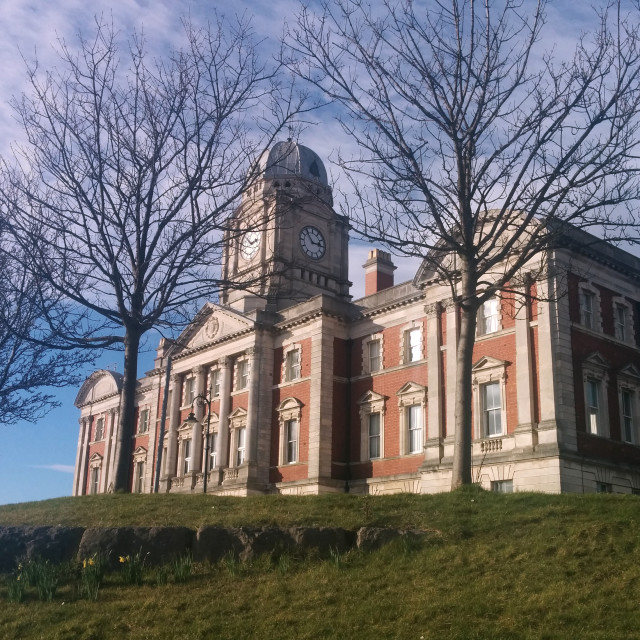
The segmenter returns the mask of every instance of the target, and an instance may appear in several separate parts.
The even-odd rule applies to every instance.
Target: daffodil
[[[119,561],[120,563],[124,563],[128,560],[123,556],[119,556]]]
[[[94,558],[90,558],[88,561],[88,563],[91,567],[92,566],[96,563],[95,562]]]
[[[86,568],[87,564],[87,560],[85,558],[83,561],[83,568],[87,569]]]

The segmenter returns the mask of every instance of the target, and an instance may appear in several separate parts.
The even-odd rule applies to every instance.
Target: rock
[[[357,548],[364,551],[371,551],[379,548],[398,538],[401,534],[399,530],[386,528],[374,527],[361,527],[357,533]]]
[[[346,530],[341,528],[323,527],[294,527],[289,530],[291,536],[295,544],[298,549],[317,552],[320,557],[329,557],[331,550],[333,549],[342,553],[347,551],[355,545],[356,539],[355,532]]]
[[[140,552],[145,556],[145,563],[149,565],[159,565],[191,552],[194,540],[194,531],[185,527],[121,527],[117,528],[94,528],[86,529],[82,538],[78,552],[78,559],[85,559],[101,552],[108,560],[108,564],[113,567],[118,564],[120,556],[132,556]]]
[[[200,562],[204,561],[217,562],[230,552],[237,557],[244,551],[244,543],[239,536],[239,529],[231,529],[212,526],[206,526],[200,528],[197,532],[193,550],[193,554],[194,560]]]
[[[81,527],[44,526],[40,527],[32,526],[0,526],[0,572],[9,572],[15,569],[19,560],[23,558],[28,559],[40,558],[55,563],[65,562],[74,558],[84,531]]]

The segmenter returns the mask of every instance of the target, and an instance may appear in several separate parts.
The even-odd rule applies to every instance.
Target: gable
[[[79,391],[74,402],[76,407],[80,407],[87,402],[91,402],[117,394],[122,390],[122,374],[107,370],[97,370],[90,375],[84,382]]]
[[[206,303],[191,323],[176,340],[177,350],[182,351],[197,348],[253,329],[255,322],[230,309],[211,303]]]

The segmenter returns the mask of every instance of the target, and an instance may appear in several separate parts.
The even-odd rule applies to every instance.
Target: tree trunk
[[[141,335],[137,330],[127,329],[124,340],[124,372],[122,398],[116,445],[116,455],[114,481],[114,492],[130,492],[129,480],[132,455],[131,451],[135,429],[135,402],[138,362],[138,354]]]
[[[472,377],[473,355],[477,318],[477,310],[474,305],[469,303],[470,295],[475,295],[475,282],[463,273],[462,284],[462,298],[464,302],[460,306],[460,328],[456,351],[456,367],[454,455],[452,473],[451,488],[454,489],[462,485],[468,485],[472,483]]]

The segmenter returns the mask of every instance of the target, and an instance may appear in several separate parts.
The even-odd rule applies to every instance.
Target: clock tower
[[[244,313],[257,309],[279,310],[321,294],[334,296],[345,301],[349,301],[348,262],[348,220],[334,211],[332,194],[324,164],[314,151],[291,140],[277,143],[263,154],[259,162],[260,176],[244,195],[242,202],[232,217],[225,239],[222,276],[228,284],[221,292],[220,302]]]

